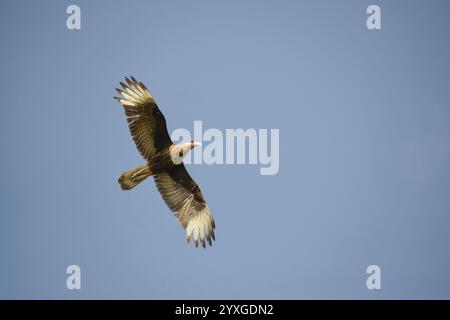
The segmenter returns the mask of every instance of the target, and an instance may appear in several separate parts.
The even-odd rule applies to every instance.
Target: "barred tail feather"
[[[123,190],[129,190],[133,188],[150,176],[152,175],[152,173],[147,164],[145,165],[144,165],[128,171],[124,173],[119,177],[118,181],[120,185]]]

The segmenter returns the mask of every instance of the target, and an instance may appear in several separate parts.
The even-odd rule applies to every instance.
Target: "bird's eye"
[[[183,150],[180,150],[179,153],[179,157],[182,157],[183,155]]]

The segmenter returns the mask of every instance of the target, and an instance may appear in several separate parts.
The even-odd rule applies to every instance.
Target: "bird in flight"
[[[214,230],[215,226],[214,219],[199,187],[189,174],[183,163],[183,159],[190,150],[201,144],[192,140],[186,143],[174,144],[171,139],[168,132],[165,118],[153,97],[143,83],[138,81],[133,77],[125,77],[126,84],[120,82],[122,89],[115,89],[122,96],[113,98],[123,105],[130,132],[138,150],[147,163],[124,173],[119,177],[118,182],[123,190],[130,190],[147,178],[153,176],[157,188],[166,204],[175,214],[179,222],[186,231],[186,237],[188,244],[192,236],[196,248],[200,239],[203,249],[207,240],[210,245],[215,238]]]

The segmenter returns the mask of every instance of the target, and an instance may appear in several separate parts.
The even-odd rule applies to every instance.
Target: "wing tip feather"
[[[194,219],[188,221],[187,226],[182,228],[186,229],[186,239],[189,244],[192,236],[194,239],[194,245],[197,249],[200,243],[203,248],[206,248],[206,242],[212,247],[212,245],[215,240],[215,231],[214,233],[215,225],[214,220],[209,210],[209,208],[199,216]],[[186,225],[182,221],[182,226]]]
[[[116,87],[115,89],[121,97],[122,95],[122,100],[122,104],[130,106],[138,104],[152,103],[156,103],[154,99],[151,95],[149,91],[143,83],[138,81],[132,76],[131,77],[125,76],[125,80],[126,84],[121,81],[119,82],[122,89]]]

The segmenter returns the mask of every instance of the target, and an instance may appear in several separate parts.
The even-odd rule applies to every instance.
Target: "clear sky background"
[[[258,299],[341,298],[450,298],[450,90],[449,1],[101,1],[3,1],[0,16],[1,165],[0,194],[0,298],[120,298],[181,299],[252,298]],[[186,244],[183,231],[160,197],[151,178],[131,192],[123,192],[116,181],[120,173],[144,163],[130,138],[122,108],[112,99],[115,88],[125,75],[134,75],[151,89],[168,121],[169,131],[180,128],[193,129],[193,120],[202,120],[204,128],[280,128],[280,170],[276,176],[261,176],[255,165],[189,165],[188,170],[201,187],[217,222],[215,246],[202,250]],[[379,4],[382,14],[382,31],[369,31],[366,27],[367,5]],[[77,3],[81,8],[82,29],[71,31],[66,28],[66,6]],[[72,264],[81,266],[82,290],[66,290],[66,267]],[[378,264],[382,272],[382,290],[366,289],[366,266]]]

